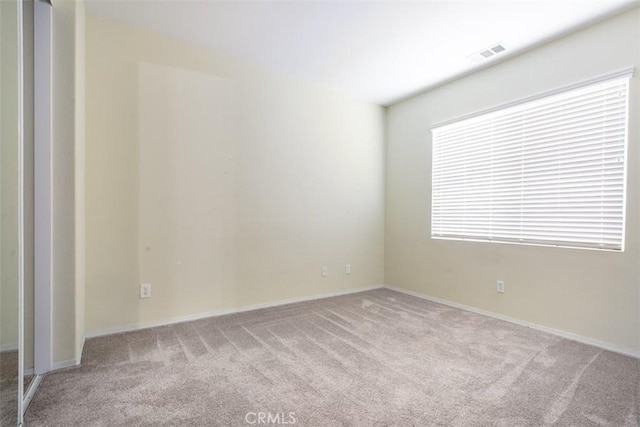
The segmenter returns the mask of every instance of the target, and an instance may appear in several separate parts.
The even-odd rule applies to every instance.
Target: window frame
[[[625,250],[628,173],[629,162],[628,155],[630,111],[631,81],[635,67],[632,66],[610,73],[568,85],[486,109],[467,115],[435,124],[431,128],[431,194],[430,217],[430,238],[436,240],[474,241],[478,242],[550,247],[556,247],[616,252],[621,254]],[[519,106],[579,89],[594,86],[609,81],[626,79],[626,100],[624,108],[624,131],[622,144],[624,160],[622,175],[622,194],[620,242],[620,247],[614,247],[610,245],[598,246],[597,242],[587,243],[572,242],[568,239],[560,238],[556,241],[544,239],[538,240],[527,238],[518,240],[505,238],[492,238],[489,232],[484,238],[476,235],[458,235],[434,234],[434,198],[435,194],[434,183],[436,161],[434,132],[445,127],[483,116],[489,116],[502,110],[515,109]]]

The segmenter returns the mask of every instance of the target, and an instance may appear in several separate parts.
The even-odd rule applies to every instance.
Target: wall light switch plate
[[[349,264],[347,264],[345,268],[345,274],[351,274],[351,265]]]
[[[496,289],[498,293],[504,293],[505,291],[505,285],[504,281],[497,281],[496,285]]]
[[[328,275],[328,271],[326,266],[322,266],[321,271],[321,277],[326,277]]]

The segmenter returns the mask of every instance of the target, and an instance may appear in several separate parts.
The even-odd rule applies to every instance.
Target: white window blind
[[[624,232],[626,153],[629,75],[570,90],[432,129],[433,141],[431,234],[433,238],[467,239],[623,250]]]

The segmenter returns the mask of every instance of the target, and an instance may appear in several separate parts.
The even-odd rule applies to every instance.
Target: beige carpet
[[[14,426],[17,422],[18,406],[18,350],[0,352],[0,426]],[[26,393],[34,375],[25,375],[23,379],[23,389]]]
[[[519,326],[382,289],[367,292],[87,340],[82,367],[47,375],[27,413],[27,426],[237,426],[258,425],[258,413],[266,413],[262,421],[285,421],[298,426],[603,426],[638,426],[640,415],[640,361]]]
[[[18,387],[18,350],[0,352],[0,426],[9,426],[16,425],[17,421]]]

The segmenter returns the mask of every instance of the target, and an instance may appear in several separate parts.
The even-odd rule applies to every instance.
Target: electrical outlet
[[[327,277],[328,273],[328,271],[326,266],[322,266],[321,271],[321,277]]]
[[[505,291],[505,285],[504,281],[498,280],[496,284],[496,289],[498,293],[504,293]]]
[[[142,299],[151,297],[151,284],[147,284],[141,284],[140,287],[140,298]]]
[[[350,264],[346,264],[345,270],[345,274],[351,274],[351,266]]]

